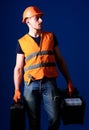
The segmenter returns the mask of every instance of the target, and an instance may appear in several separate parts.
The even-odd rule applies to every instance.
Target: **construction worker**
[[[22,22],[28,25],[29,30],[30,31],[19,39],[18,40],[17,50],[16,63],[14,70],[14,79],[15,91],[13,99],[16,103],[20,98],[21,100],[21,92],[20,88],[23,76],[23,68],[24,70],[24,92],[23,94],[25,106],[27,111],[28,115],[30,130],[41,130],[40,125],[40,111],[41,101],[43,101],[45,110],[47,112],[49,124],[48,126],[48,130],[58,130],[60,122],[59,124],[60,117],[58,109],[57,110],[56,97],[59,95],[56,95],[57,90],[56,79],[58,76],[58,72],[56,66],[56,62],[57,64],[59,69],[62,73],[67,83],[69,94],[72,94],[73,90],[73,85],[65,62],[59,51],[58,44],[56,38],[54,34],[50,32],[46,32],[42,30],[42,19],[43,13],[39,8],[34,6],[29,6],[31,7],[28,7],[24,10],[23,15]]]

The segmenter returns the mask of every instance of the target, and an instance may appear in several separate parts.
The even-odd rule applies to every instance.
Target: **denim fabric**
[[[48,115],[48,119],[49,123],[48,130],[58,130],[59,128],[60,123],[59,120],[60,115],[59,117],[59,111],[57,107],[58,107],[57,100],[59,97],[59,95],[57,93],[57,88],[56,81],[53,77],[52,79],[46,79],[38,80],[31,82],[28,86],[26,82],[25,84],[24,89],[24,98],[25,104],[28,114],[29,122],[30,126],[30,130],[41,130],[40,125],[40,111],[41,101],[43,101],[45,110],[46,111]]]

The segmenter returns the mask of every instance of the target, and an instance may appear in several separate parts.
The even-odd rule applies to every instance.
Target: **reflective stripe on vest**
[[[41,67],[45,67],[56,66],[54,62],[53,63],[47,62],[49,63],[42,63],[33,65],[23,69],[25,70],[23,71],[29,71],[27,70],[35,69]]]
[[[36,56],[43,55],[53,55],[53,51],[39,51],[41,52],[36,52],[29,55],[25,58],[25,61],[29,60],[34,57]]]

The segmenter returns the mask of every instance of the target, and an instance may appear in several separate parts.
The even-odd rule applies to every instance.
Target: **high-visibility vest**
[[[31,38],[28,34],[26,34],[18,40],[22,50],[24,53],[25,57],[24,74],[24,78],[25,82],[30,82],[31,78],[33,80],[38,80],[44,78],[42,77],[54,78],[52,77],[57,77],[58,75],[58,73],[56,67],[54,52],[54,43],[53,34],[51,33],[50,33],[45,32],[41,33],[41,38],[39,47],[38,44],[33,40],[32,36]]]

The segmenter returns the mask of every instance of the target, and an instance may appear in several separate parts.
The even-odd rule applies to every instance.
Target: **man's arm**
[[[70,77],[66,63],[62,56],[61,57],[60,51],[58,47],[58,44],[54,49],[54,51],[56,62],[60,71],[63,75],[65,79],[67,82],[70,95],[72,94],[73,90],[73,85]]]
[[[16,59],[16,64],[14,70],[14,81],[15,89],[15,93],[13,98],[17,103],[17,100],[21,98],[20,87],[22,80],[23,74],[24,60],[24,54],[17,54]]]

